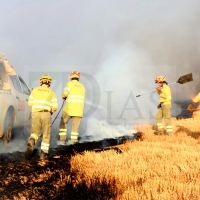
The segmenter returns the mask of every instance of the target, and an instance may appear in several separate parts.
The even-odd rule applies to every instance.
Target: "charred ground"
[[[109,183],[105,181],[101,182],[97,179],[91,182],[89,188],[84,181],[80,183],[76,183],[76,172],[71,171],[70,164],[70,157],[78,153],[82,154],[85,150],[98,152],[112,149],[116,150],[116,153],[123,153],[119,145],[124,143],[125,141],[134,139],[141,140],[142,138],[142,133],[138,133],[133,136],[126,136],[114,139],[106,139],[101,141],[80,143],[74,145],[64,146],[60,146],[51,150],[49,158],[43,161],[39,161],[39,156],[36,150],[34,156],[30,161],[25,160],[25,154],[21,152],[17,152],[6,154],[0,154],[0,194],[0,199],[110,199],[114,199],[119,191],[117,192],[115,187],[116,183],[114,179],[111,179]]]

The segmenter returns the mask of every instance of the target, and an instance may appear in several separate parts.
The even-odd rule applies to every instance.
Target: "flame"
[[[200,104],[199,102],[197,108],[195,108],[194,112],[192,114],[192,118],[200,118]],[[197,96],[191,96],[191,99],[194,100],[194,98]]]
[[[194,111],[192,115],[192,118],[200,118],[200,110],[196,111]]]

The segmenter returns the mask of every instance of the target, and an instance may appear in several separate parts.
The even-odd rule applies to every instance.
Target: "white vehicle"
[[[30,92],[30,90],[25,82],[22,78],[17,75],[12,66],[9,65],[7,58],[5,54],[0,53],[0,114],[1,112],[0,119],[0,138],[4,138],[7,142],[11,140],[12,136],[12,132],[13,128],[27,126],[25,125],[30,125],[30,120],[31,110],[29,106],[28,105],[28,99]]]

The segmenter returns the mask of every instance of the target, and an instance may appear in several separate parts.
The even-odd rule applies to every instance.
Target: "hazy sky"
[[[149,95],[138,98],[134,97],[139,94],[144,93],[155,88],[154,78],[159,75],[166,75],[168,83],[176,81],[182,75],[193,72],[194,81],[184,85],[175,84],[172,88],[173,100],[186,100],[200,91],[199,81],[200,65],[200,0],[194,0],[119,0],[59,0],[27,1],[23,0],[13,1],[2,0],[0,4],[0,52],[4,52],[8,57],[10,63],[24,78],[32,88],[33,82],[29,80],[34,72],[38,72],[38,76],[45,72],[47,73],[58,72],[58,76],[62,77],[60,88],[57,92],[59,99],[62,88],[68,80],[67,73],[75,69],[92,76],[95,80],[99,88],[93,85],[90,78],[82,76],[81,81],[86,85],[88,103],[85,110],[89,109],[89,105],[97,103],[100,111],[94,113],[96,118],[105,119],[108,115],[114,118],[134,121],[141,114],[145,116],[155,115],[157,96],[153,96],[154,102]],[[141,111],[125,109],[134,108]]]

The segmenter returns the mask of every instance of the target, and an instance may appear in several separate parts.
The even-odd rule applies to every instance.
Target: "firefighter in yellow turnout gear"
[[[85,92],[85,88],[79,81],[80,77],[80,73],[77,71],[73,71],[70,75],[70,79],[71,81],[67,83],[63,91],[62,96],[63,99],[66,99],[66,102],[62,112],[62,115],[60,123],[59,136],[58,145],[62,145],[66,144],[67,134],[67,125],[69,120],[71,119],[72,121],[71,139],[70,143],[74,143],[78,142],[79,130],[79,126],[81,122],[83,115],[84,108]]]
[[[158,76],[155,81],[158,85],[157,89],[156,87],[158,93],[160,96],[160,103],[157,108],[158,108],[158,111],[156,115],[157,131],[156,130],[155,134],[162,134],[165,132],[164,127],[162,121],[163,116],[164,118],[164,119],[166,127],[166,134],[169,135],[174,132],[173,131],[171,119],[171,101],[172,97],[171,94],[171,90],[166,81],[166,78],[163,76]]]
[[[50,136],[52,127],[52,123],[51,114],[52,114],[57,110],[58,106],[58,102],[55,94],[54,91],[49,88],[52,81],[52,77],[48,75],[44,74],[40,79],[40,86],[33,89],[29,97],[28,105],[32,108],[32,121],[31,134],[28,140],[27,151],[27,158],[30,158],[31,155],[35,144],[40,136],[40,132],[42,128],[43,132],[43,136],[41,146],[41,150],[40,159],[43,159],[47,157],[49,151],[50,141]]]
[[[198,93],[195,98],[191,101],[187,109],[187,110],[191,112],[195,110],[195,108],[194,107],[197,102],[199,102],[200,98],[200,93]]]

